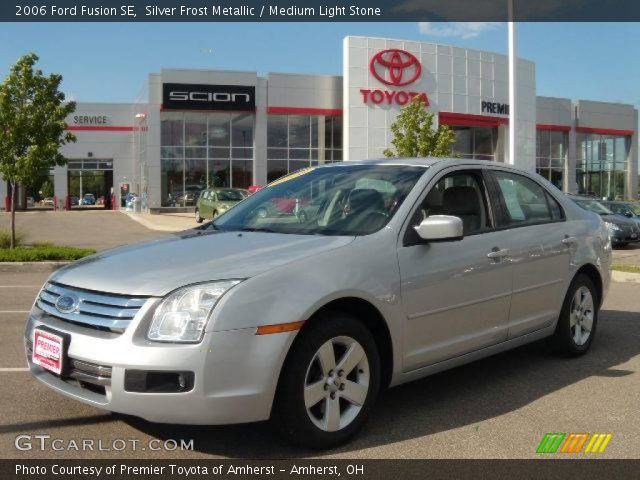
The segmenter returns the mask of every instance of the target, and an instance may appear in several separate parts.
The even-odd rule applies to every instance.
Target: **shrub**
[[[30,247],[26,246],[17,247],[12,250],[8,249],[0,249],[0,262],[27,262],[50,261],[71,261],[79,259],[95,253],[95,250],[87,248],[81,248],[48,244],[41,244]]]
[[[4,249],[8,249],[10,247],[11,239],[11,234],[10,230],[2,229],[0,231],[0,248]],[[25,238],[25,233],[18,231],[16,231],[16,246],[20,245],[24,242]]]

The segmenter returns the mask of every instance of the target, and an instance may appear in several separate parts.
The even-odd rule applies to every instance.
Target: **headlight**
[[[604,222],[606,227],[608,228],[610,232],[619,231],[621,231],[621,229],[618,225],[608,222]]]
[[[201,341],[206,326],[211,312],[221,297],[230,289],[238,284],[241,280],[229,280],[193,285],[179,289],[166,296],[156,309],[146,337],[154,341],[196,343]]]

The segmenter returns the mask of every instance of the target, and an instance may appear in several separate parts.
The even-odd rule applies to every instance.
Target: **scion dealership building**
[[[334,162],[382,157],[392,138],[390,126],[403,106],[416,96],[421,97],[440,124],[451,125],[457,136],[454,152],[461,157],[512,163],[527,170],[536,171],[565,191],[587,193],[610,198],[636,198],[638,186],[638,114],[633,105],[536,96],[535,63],[519,58],[517,68],[517,90],[516,159],[508,159],[508,59],[505,55],[438,44],[367,37],[345,37],[343,45],[343,76],[270,73],[260,77],[256,72],[164,69],[149,75],[142,97],[134,104],[79,103],[68,124],[79,140],[62,148],[69,165],[52,170],[55,195],[59,199],[89,191],[99,197],[133,192],[141,195],[143,207],[152,210],[190,205],[188,194],[211,186],[247,187],[254,184],[261,185],[299,168]]]

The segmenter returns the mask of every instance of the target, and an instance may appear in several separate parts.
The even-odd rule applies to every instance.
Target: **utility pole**
[[[509,150],[507,162],[512,165],[515,164],[516,152],[516,129],[517,107],[517,94],[516,90],[517,82],[517,47],[516,28],[514,20],[514,0],[508,0],[508,51],[509,103]]]

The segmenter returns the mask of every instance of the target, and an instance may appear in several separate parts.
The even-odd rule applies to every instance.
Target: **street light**
[[[516,86],[517,60],[516,29],[514,19],[514,0],[508,0],[508,50],[509,70],[508,74],[509,78],[509,149],[507,162],[512,165],[515,164],[516,146],[516,123],[517,97]]]

